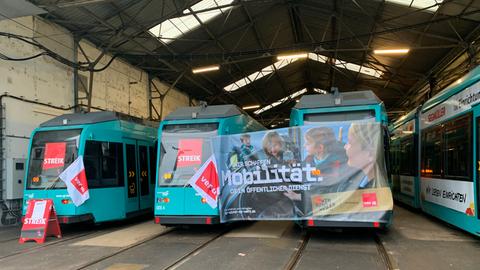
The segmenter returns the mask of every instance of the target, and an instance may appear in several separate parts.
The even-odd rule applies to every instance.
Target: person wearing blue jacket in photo
[[[305,134],[305,142],[304,146],[307,153],[307,156],[304,161],[305,164],[309,164],[318,170],[317,173],[326,177],[338,175],[338,172],[341,165],[346,163],[347,158],[343,144],[335,139],[333,129],[326,127],[316,127],[308,130]]]

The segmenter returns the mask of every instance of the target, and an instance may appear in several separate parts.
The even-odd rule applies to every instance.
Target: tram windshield
[[[71,130],[57,130],[36,132],[33,138],[30,152],[27,185],[27,189],[54,189],[65,188],[64,182],[59,179],[59,175],[78,157],[78,148],[81,129],[73,129]]]
[[[211,138],[217,135],[218,131],[218,123],[203,123],[199,124],[180,124],[164,125],[161,137],[161,158],[159,172],[159,186],[186,186],[188,181],[202,165],[212,154],[211,143]]]
[[[341,112],[321,113],[317,113],[305,114],[304,119],[304,125],[314,124],[320,122],[338,122],[345,121],[366,120],[375,118],[375,110],[362,110],[360,111],[345,111]]]

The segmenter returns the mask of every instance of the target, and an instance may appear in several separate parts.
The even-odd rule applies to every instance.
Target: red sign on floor
[[[61,238],[61,233],[58,220],[53,206],[53,201],[50,199],[32,199],[27,201],[27,210],[24,218],[20,236],[19,243],[23,243],[30,240],[35,241],[38,243],[44,243],[47,236],[56,236],[57,238]]]

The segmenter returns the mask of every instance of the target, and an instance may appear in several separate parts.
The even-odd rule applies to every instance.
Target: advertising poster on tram
[[[214,154],[217,161],[220,185],[219,207],[222,222],[237,220],[299,220],[308,219],[377,222],[387,218],[386,212],[392,210],[393,204],[390,190],[388,186],[385,164],[382,126],[378,123],[366,121],[354,123],[327,123],[215,137],[213,141]]]

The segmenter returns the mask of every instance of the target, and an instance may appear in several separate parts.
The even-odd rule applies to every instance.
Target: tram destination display
[[[383,222],[388,220],[388,212],[394,208],[390,190],[387,183],[387,175],[385,163],[382,124],[371,121],[359,121],[354,123],[348,122],[334,122],[231,135],[220,136],[213,138],[213,151],[217,161],[220,186],[219,204],[221,221],[226,222],[238,220],[304,220],[308,219],[336,221]]]

